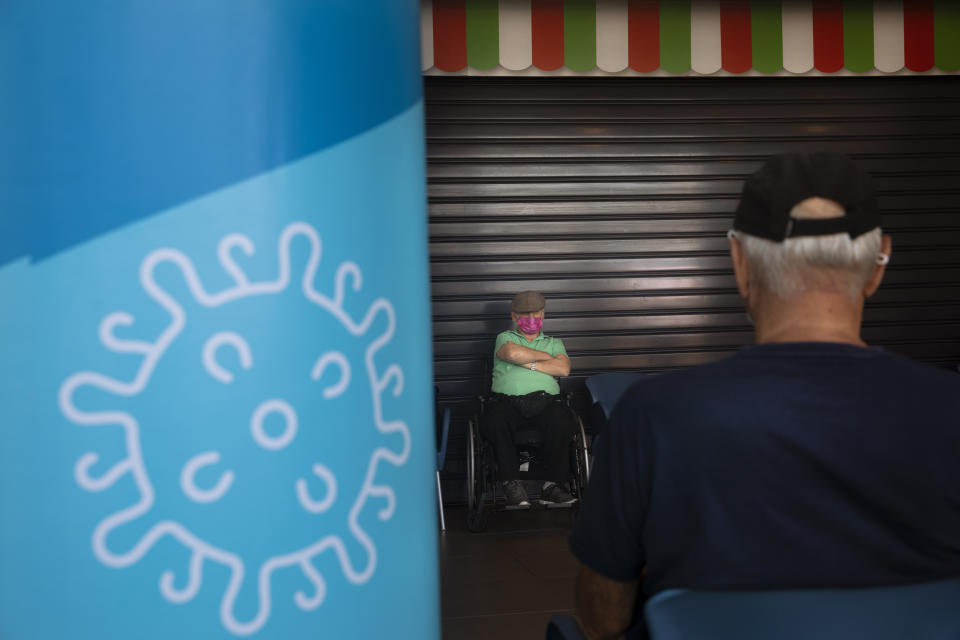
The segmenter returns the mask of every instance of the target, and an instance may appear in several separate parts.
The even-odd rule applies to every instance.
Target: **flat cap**
[[[539,293],[535,291],[523,291],[516,294],[513,298],[511,304],[511,311],[515,313],[529,313],[539,311],[545,308],[545,298]]]
[[[870,176],[845,155],[829,152],[776,154],[745,181],[740,202],[737,208],[733,228],[778,243],[790,237],[825,235],[846,232],[852,239],[880,226],[880,216],[875,189]],[[811,197],[820,197],[837,202],[845,209],[845,216],[820,219],[794,219],[790,214],[794,206]]]

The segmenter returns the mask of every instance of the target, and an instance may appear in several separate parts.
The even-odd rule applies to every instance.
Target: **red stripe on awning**
[[[564,37],[563,4],[562,0],[531,0],[532,62],[534,66],[542,70],[556,70],[564,65]]]
[[[734,73],[742,73],[752,68],[752,46],[750,0],[723,0],[720,5],[721,33],[721,65],[726,71]]]
[[[841,69],[844,63],[843,42],[843,18],[842,3],[836,0],[813,0],[813,29],[814,67],[821,72],[835,72]]]
[[[935,62],[934,45],[934,16],[932,0],[905,0],[903,5],[904,29],[904,62],[906,67],[913,71],[926,71],[932,68]]]
[[[433,2],[434,65],[440,70],[450,72],[462,70],[467,64],[466,41],[466,23],[465,0],[443,0]]]
[[[659,68],[660,60],[659,0],[628,0],[628,60],[630,68],[639,72],[651,72]]]

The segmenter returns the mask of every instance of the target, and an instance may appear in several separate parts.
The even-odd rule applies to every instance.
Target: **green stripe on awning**
[[[781,70],[783,66],[782,21],[781,5],[779,3],[765,2],[758,3],[754,2],[751,7],[751,24],[753,68],[763,73],[775,73]]]
[[[690,70],[691,64],[691,31],[690,4],[689,0],[678,0],[667,2],[661,2],[660,13],[661,68],[671,73],[684,73]]]
[[[844,66],[849,70],[856,72],[865,72],[874,68],[874,55],[873,0],[843,0],[843,38]]]
[[[935,62],[936,67],[945,72],[954,72],[960,70],[960,7],[955,0],[935,0],[934,7],[934,40]]]
[[[499,17],[497,0],[465,0],[467,62],[469,66],[478,69],[490,69],[499,65]]]
[[[595,0],[564,0],[564,60],[565,66],[574,71],[589,71],[596,67],[596,9]]]

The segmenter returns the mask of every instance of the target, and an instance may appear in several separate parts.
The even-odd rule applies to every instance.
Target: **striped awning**
[[[534,72],[601,74],[776,74],[954,72],[960,71],[960,0],[560,0],[421,0],[422,66],[425,73],[466,73],[474,75]]]

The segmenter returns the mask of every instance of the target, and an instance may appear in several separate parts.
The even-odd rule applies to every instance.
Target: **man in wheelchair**
[[[539,501],[544,504],[570,504],[576,500],[560,483],[569,478],[569,448],[571,439],[578,427],[575,415],[560,400],[557,378],[570,374],[570,363],[561,339],[547,336],[542,332],[545,304],[545,298],[538,292],[526,291],[515,294],[511,304],[511,317],[517,328],[499,333],[494,350],[491,396],[480,426],[481,433],[493,446],[500,478],[503,482],[508,506],[519,507],[529,506],[530,502],[522,481],[518,480],[520,464],[515,435],[521,429],[531,429],[541,432],[543,439],[538,458],[542,467],[541,474],[549,480],[543,483]]]

